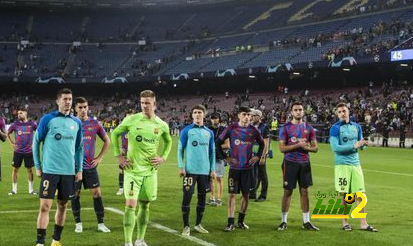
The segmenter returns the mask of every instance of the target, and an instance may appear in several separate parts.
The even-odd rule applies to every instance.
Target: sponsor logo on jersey
[[[143,142],[141,141],[153,144],[157,141],[154,139],[152,139],[146,138],[140,135],[139,134],[136,138],[137,143],[138,142]]]
[[[62,134],[58,133],[56,134],[55,134],[54,138],[57,140],[62,140],[60,139],[69,140],[74,140],[74,137],[72,136],[63,136]]]
[[[253,143],[249,141],[242,141],[238,139],[237,138],[234,142],[234,144],[238,146],[238,145],[242,144],[243,145],[252,145]]]
[[[71,125],[70,128],[71,130],[75,130],[75,126],[73,125]]]
[[[197,141],[193,141],[192,144],[194,147],[198,146],[198,142]]]

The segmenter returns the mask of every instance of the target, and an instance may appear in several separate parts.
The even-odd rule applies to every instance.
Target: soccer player
[[[154,92],[148,90],[140,92],[140,100],[142,112],[128,116],[122,122],[112,133],[111,138],[114,149],[114,153],[117,158],[119,163],[124,167],[124,193],[126,201],[124,220],[124,226],[125,246],[132,246],[132,237],[135,225],[137,223],[137,239],[134,246],[146,246],[144,238],[149,219],[149,208],[150,202],[155,201],[157,197],[157,169],[166,159],[171,149],[172,143],[168,125],[155,114],[156,99]],[[128,152],[126,157],[121,154],[119,143],[119,138],[124,131],[128,132]],[[157,154],[159,144],[161,137],[164,142],[161,155]],[[136,207],[139,206],[138,213],[136,217]]]
[[[335,190],[341,193],[348,193],[365,192],[364,178],[359,158],[358,149],[363,150],[368,144],[368,140],[364,140],[362,134],[362,129],[360,125],[354,122],[350,121],[349,109],[345,103],[339,103],[336,107],[336,113],[339,119],[330,129],[330,141],[331,147],[335,155]],[[368,224],[366,218],[360,218],[360,226],[362,230],[373,232],[377,232],[379,230]],[[343,230],[347,231],[351,231],[352,229],[347,219],[342,219]],[[357,196],[357,204],[361,203],[361,198]],[[341,204],[347,206],[342,196],[342,200]],[[365,207],[359,212],[361,213],[365,213]]]
[[[14,150],[12,165],[13,168],[12,173],[12,189],[7,195],[13,195],[17,194],[17,187],[18,171],[22,164],[23,159],[28,172],[28,178],[29,194],[36,195],[38,194],[33,188],[33,168],[34,164],[33,160],[32,147],[34,132],[37,128],[37,124],[33,121],[29,121],[27,115],[27,110],[23,108],[18,110],[18,120],[10,125],[7,134],[8,139]],[[10,134],[14,132],[14,141]]]
[[[1,116],[0,119],[0,141],[5,142],[6,138],[5,129],[5,121]],[[1,151],[0,154],[0,182],[2,178],[1,173]]]
[[[216,172],[216,179],[211,179],[210,182],[211,192],[211,196],[208,203],[214,206],[222,206],[223,183],[223,179],[225,168],[225,164],[224,157],[225,155],[221,148],[216,148],[216,152],[215,156],[216,160],[215,162]],[[214,134],[214,141],[216,141],[220,135],[225,129],[225,127],[220,125],[221,117],[220,113],[215,112],[211,114],[211,124],[210,129]],[[228,138],[222,147],[229,149],[229,143]],[[215,180],[217,184],[217,188],[215,191],[214,182]]]
[[[303,217],[303,229],[318,231],[319,229],[310,222],[309,209],[309,187],[312,186],[312,178],[310,161],[309,156],[309,152],[316,153],[318,150],[318,146],[314,128],[310,125],[303,121],[304,113],[302,102],[294,102],[291,106],[291,112],[292,120],[280,128],[279,137],[279,148],[282,153],[284,153],[284,158],[282,166],[283,176],[283,185],[284,191],[281,210],[282,214],[282,223],[278,226],[278,230],[287,230],[287,218],[291,200],[291,197],[298,181],[299,186],[301,206]]]
[[[61,246],[60,240],[65,220],[67,203],[74,195],[74,182],[82,180],[83,143],[82,124],[80,120],[70,114],[72,103],[72,90],[65,88],[58,91],[56,102],[58,106],[58,110],[45,115],[41,119],[34,138],[33,145],[33,154],[36,171],[36,175],[41,178],[39,195],[40,197],[40,206],[37,224],[37,246],[44,246],[46,231],[49,220],[49,214],[56,191],[57,189],[57,209],[55,217],[55,222],[52,246]],[[42,149],[39,148],[43,142]],[[42,151],[42,158],[39,156]]]
[[[229,194],[228,207],[228,221],[227,226],[224,230],[228,232],[235,230],[234,224],[235,206],[236,193],[242,193],[241,203],[237,226],[242,229],[247,229],[249,228],[244,222],[249,200],[249,194],[255,187],[253,175],[253,165],[261,158],[264,147],[264,142],[258,130],[254,126],[250,125],[250,108],[244,107],[240,107],[238,111],[238,117],[239,121],[228,126],[216,141],[216,148],[222,149],[222,145],[226,139],[230,138],[230,154],[227,160],[230,166],[228,178],[228,190]],[[259,148],[256,156],[252,156],[252,149],[255,140],[259,145]]]
[[[72,200],[71,205],[76,225],[75,226],[75,232],[80,234],[83,230],[83,228],[80,215],[81,211],[80,197],[82,182],[85,189],[90,189],[90,192],[93,198],[94,209],[98,223],[97,230],[106,233],[111,232],[104,224],[104,207],[101,195],[99,176],[97,170],[98,165],[101,163],[103,156],[106,152],[110,143],[110,139],[101,125],[98,121],[88,116],[89,107],[88,106],[88,101],[83,97],[79,97],[75,99],[75,112],[82,123],[83,143],[83,147],[84,151],[82,181],[76,182],[75,185],[75,196]],[[99,136],[103,142],[103,145],[98,155],[95,157],[96,136]]]
[[[205,234],[209,233],[201,224],[206,202],[206,193],[210,190],[209,179],[209,174],[213,180],[216,176],[215,169],[215,146],[214,133],[204,125],[204,121],[206,108],[201,105],[196,105],[191,110],[191,114],[193,119],[193,123],[184,128],[180,135],[178,146],[178,164],[180,177],[183,177],[183,190],[182,213],[184,225],[182,235],[186,236],[190,235],[189,219],[190,209],[190,205],[196,183],[197,187],[198,201],[196,211],[196,223],[194,228],[197,232]]]
[[[269,126],[261,121],[262,117],[262,111],[254,109],[251,113],[252,123],[259,131],[264,141],[264,150],[259,162],[255,163],[254,168],[254,174],[255,188],[250,195],[250,199],[255,199],[255,202],[261,202],[265,201],[267,197],[268,185],[268,178],[266,168],[266,159],[269,148],[270,140],[270,131]],[[258,145],[254,144],[253,153],[256,157],[258,149]],[[257,192],[261,182],[261,190],[260,195],[256,198]]]

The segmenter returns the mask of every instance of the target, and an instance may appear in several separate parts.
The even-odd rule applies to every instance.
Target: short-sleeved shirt
[[[92,162],[95,158],[95,154],[96,136],[98,136],[103,140],[106,135],[106,132],[100,123],[96,120],[92,118],[88,118],[86,121],[82,121],[83,143],[84,150],[83,169],[91,169],[92,167]]]
[[[16,151],[14,152],[27,154],[28,153],[32,153],[32,145],[34,136],[34,132],[37,128],[37,126],[36,122],[32,121],[23,122],[21,121],[15,121],[17,122],[12,123],[8,129],[8,133],[15,133],[15,143],[17,147]]]
[[[280,128],[279,137],[280,141],[284,141],[286,145],[294,145],[298,143],[302,139],[306,140],[308,144],[312,141],[316,140],[316,136],[314,128],[309,124],[304,122],[299,124],[294,124],[288,121],[284,126]],[[284,159],[293,162],[298,162],[300,163],[305,162],[309,162],[309,156],[308,152],[300,148],[292,151],[286,152],[284,154]]]
[[[249,164],[249,161],[252,157],[252,153],[254,142],[261,144],[263,144],[263,140],[260,133],[255,126],[249,125],[246,127],[242,127],[237,123],[233,123],[224,130],[224,132],[220,135],[219,139],[223,142],[228,138],[230,139],[230,157],[238,161],[237,163],[230,166],[231,169],[244,170],[248,170],[253,166]]]

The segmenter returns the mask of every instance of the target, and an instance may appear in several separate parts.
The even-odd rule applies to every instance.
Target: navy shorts
[[[65,175],[51,174],[43,173],[41,178],[40,187],[39,197],[43,199],[54,199],[57,190],[57,199],[59,200],[66,201],[72,199],[74,195],[75,175]]]

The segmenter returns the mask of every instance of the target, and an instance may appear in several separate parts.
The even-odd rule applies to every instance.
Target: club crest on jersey
[[[295,143],[295,142],[299,141],[298,140],[295,136],[291,138],[291,142]]]
[[[91,131],[92,131],[92,127],[90,127],[86,130]]]
[[[17,133],[18,135],[22,135],[22,131],[18,131]]]
[[[304,133],[307,134],[308,134],[308,130],[304,130]]]
[[[158,128],[154,128],[153,132],[155,133],[153,134],[158,134],[159,133],[159,129]]]
[[[238,146],[239,144],[240,146],[241,141],[238,139],[237,138],[234,142],[234,144]]]

